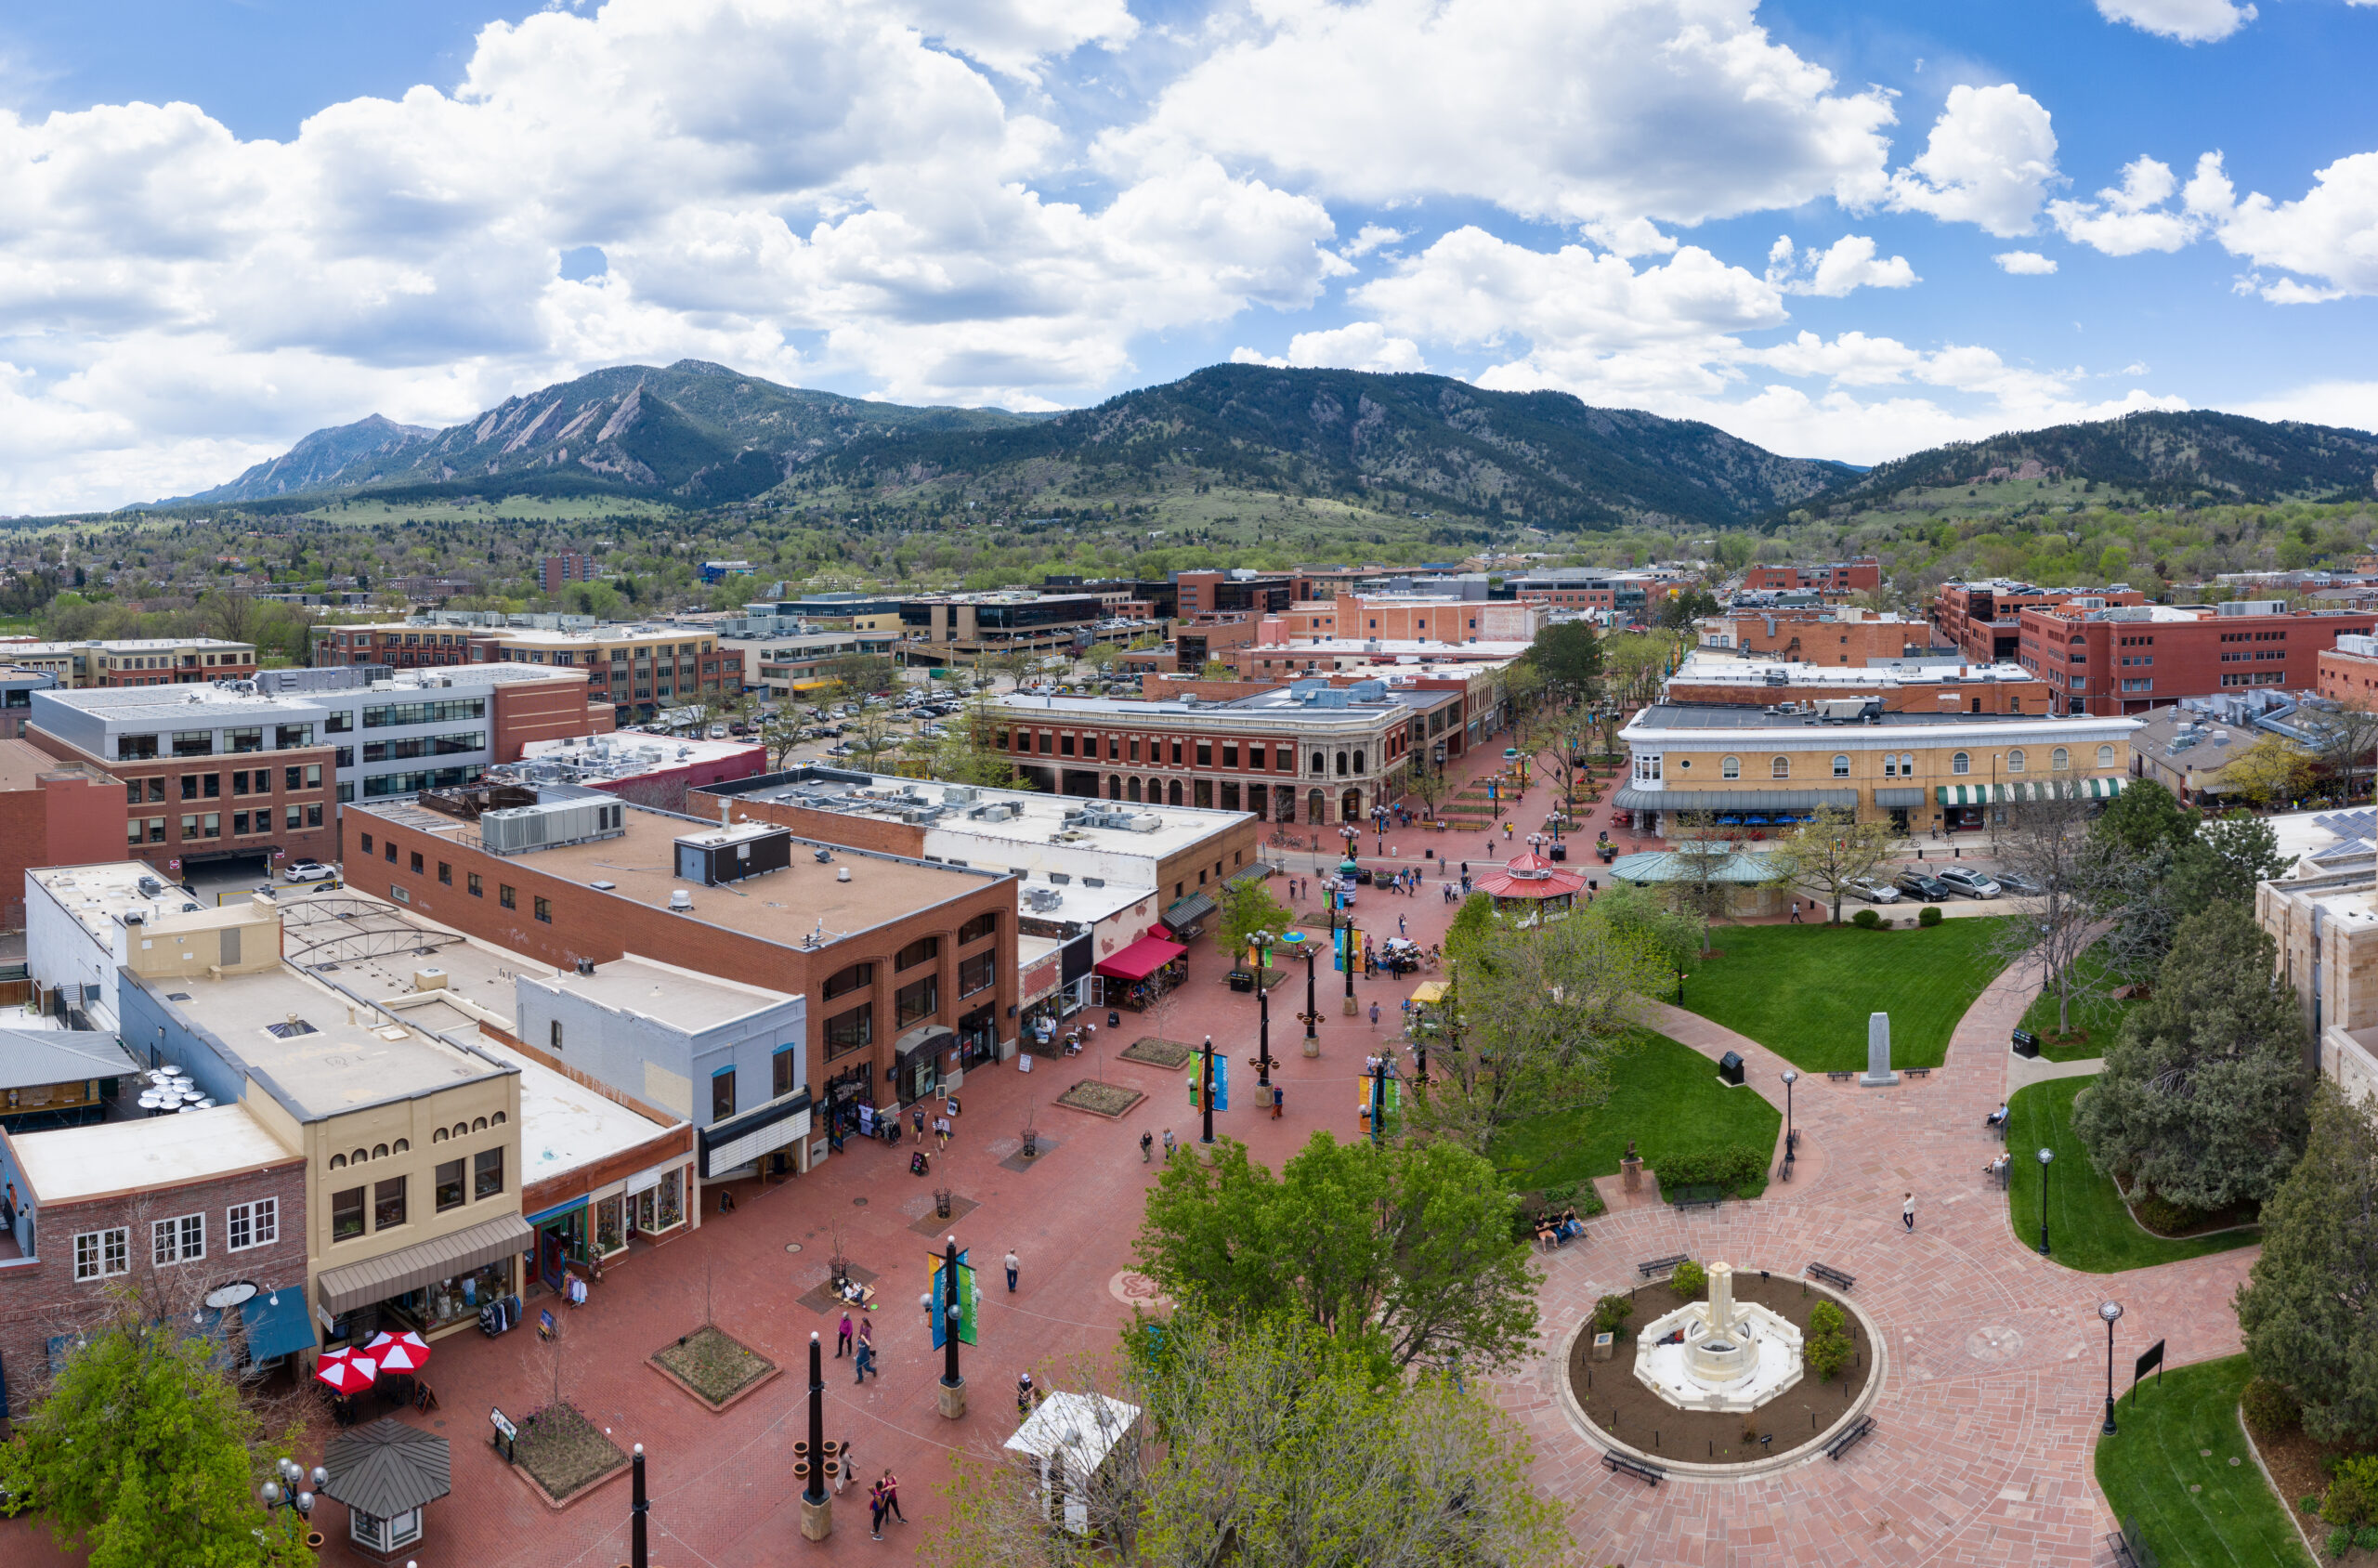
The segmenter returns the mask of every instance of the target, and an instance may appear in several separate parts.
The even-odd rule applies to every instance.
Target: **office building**
[[[599,569],[598,563],[588,555],[577,551],[543,555],[541,563],[541,585],[547,595],[560,595],[568,584],[594,581]]]
[[[0,663],[0,739],[21,738],[30,716],[32,692],[38,690],[54,689],[59,683],[51,673]]]
[[[59,688],[85,689],[197,684],[245,678],[254,674],[258,665],[254,644],[205,637],[179,637],[56,642],[15,641],[0,645],[0,657],[11,664],[47,673]]]
[[[2186,699],[2256,688],[2302,691],[2315,689],[2320,678],[2320,656],[2334,649],[2341,634],[2370,635],[2378,621],[2372,611],[2292,611],[2284,600],[2230,601],[2211,607],[2097,606],[2081,598],[2058,606],[2020,610],[2017,661],[2043,678],[2056,710],[2070,713],[2139,714]]]
[[[2005,579],[1946,581],[1937,589],[1929,610],[1938,642],[1957,647],[1970,662],[1984,664],[2015,660],[2020,649],[2022,612],[2085,600],[2084,608],[2106,608],[2145,606],[2146,595],[2121,583],[2103,589],[2075,587],[2048,588]]]
[[[125,853],[124,785],[121,779],[88,763],[63,761],[23,740],[0,740],[0,931],[24,929],[24,874],[33,869],[111,860]]]
[[[1931,624],[1892,613],[1840,606],[1801,610],[1737,608],[1705,617],[1696,623],[1697,643],[1702,649],[1792,662],[1853,666],[1927,656],[1933,652]],[[1965,657],[1953,644],[1938,650],[1949,657]]]
[[[1816,712],[1812,704],[1851,698],[1879,699],[1884,711],[2045,715],[2048,712],[2048,687],[2035,674],[2011,662],[1990,666],[1966,665],[1955,658],[1915,658],[1888,662],[1845,665],[1738,657],[1704,650],[1689,654],[1663,684],[1666,700],[1680,704],[1747,704]]]
[[[1811,590],[1823,594],[1843,595],[1860,592],[1879,592],[1881,583],[1879,557],[1866,556],[1851,560],[1819,564],[1757,565],[1747,567],[1743,573],[1743,588],[1754,592]]]
[[[681,626],[627,623],[596,625],[590,618],[564,616],[517,618],[549,624],[486,624],[487,616],[438,615],[394,623],[321,628],[316,634],[313,654],[315,665],[386,665],[399,670],[509,663],[582,673],[591,700],[610,703],[616,725],[648,722],[665,708],[699,694],[740,694],[744,686],[744,653],[739,647],[723,647],[715,633]]]
[[[904,632],[903,656],[908,662],[930,667],[972,663],[986,656],[1087,648],[1102,621],[1111,619],[1099,595],[1091,592],[1049,595],[1023,591],[937,595],[903,599],[899,611]]]

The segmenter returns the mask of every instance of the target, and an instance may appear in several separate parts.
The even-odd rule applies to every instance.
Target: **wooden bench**
[[[1812,1261],[1808,1266],[1805,1272],[1813,1278],[1846,1291],[1854,1288],[1855,1279],[1853,1275],[1822,1262]]]
[[[1875,1431],[1876,1427],[1876,1419],[1871,1415],[1861,1418],[1850,1429],[1825,1445],[1828,1458],[1837,1461],[1853,1446]]]
[[[1614,1472],[1631,1475],[1654,1487],[1665,1479],[1665,1470],[1659,1467],[1632,1459],[1613,1452],[1604,1452],[1601,1460],[1602,1468]]]
[[[1900,1069],[1903,1076],[1911,1078],[1928,1078],[1931,1069],[1927,1067],[1909,1067]]]
[[[1679,1254],[1639,1262],[1637,1268],[1641,1278],[1649,1280],[1660,1274],[1671,1271],[1677,1266],[1689,1261],[1689,1255]]]
[[[1828,1071],[1827,1076],[1828,1079],[1832,1081],[1849,1081],[1858,1076],[1855,1070],[1844,1070],[1842,1071]]]

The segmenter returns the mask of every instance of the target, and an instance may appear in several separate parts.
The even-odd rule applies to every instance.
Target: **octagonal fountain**
[[[1682,1306],[1644,1326],[1638,1339],[1634,1376],[1660,1398],[1682,1409],[1748,1413],[1795,1386],[1804,1372],[1800,1330],[1769,1307],[1733,1300],[1731,1264],[1720,1261],[1707,1265],[1707,1300]]]

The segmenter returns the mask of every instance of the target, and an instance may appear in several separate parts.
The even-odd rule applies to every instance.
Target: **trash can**
[[[1565,843],[1556,842],[1549,849],[1549,859],[1560,863],[1567,859],[1567,847]]]
[[[2027,1058],[2036,1058],[2039,1054],[2039,1044],[2035,1035],[2027,1030],[2016,1029],[2012,1036],[2012,1049],[2016,1055]]]
[[[1737,1052],[1728,1051],[1720,1059],[1718,1065],[1718,1074],[1722,1081],[1731,1086],[1743,1086],[1744,1082],[1744,1066],[1743,1059]]]

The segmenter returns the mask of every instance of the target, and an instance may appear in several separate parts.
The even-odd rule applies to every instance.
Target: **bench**
[[[1853,1275],[1819,1261],[1811,1261],[1805,1271],[1809,1275],[1822,1282],[1846,1291],[1854,1288],[1855,1279]]]
[[[1825,1445],[1828,1458],[1837,1461],[1859,1442],[1873,1432],[1876,1427],[1876,1419],[1871,1415],[1862,1418],[1849,1429]]]
[[[1928,1078],[1931,1069],[1927,1067],[1908,1067],[1900,1069],[1903,1076],[1913,1078]]]
[[[1601,1460],[1602,1468],[1614,1472],[1631,1475],[1654,1487],[1665,1479],[1665,1470],[1659,1467],[1632,1459],[1612,1452],[1604,1452]]]
[[[1672,1194],[1664,1194],[1669,1203],[1678,1209],[1704,1208],[1714,1210],[1719,1208],[1724,1198],[1723,1187],[1714,1184],[1689,1184],[1680,1187]]]
[[[1830,1081],[1849,1081],[1858,1076],[1854,1070],[1844,1070],[1842,1071],[1828,1071],[1826,1076]]]
[[[2139,1532],[2136,1515],[2123,1522],[2121,1529],[2110,1533],[2105,1538],[2106,1548],[2115,1562],[2124,1568],[2160,1568],[2159,1561]]]
[[[1639,1262],[1637,1268],[1641,1278],[1649,1280],[1660,1274],[1671,1271],[1677,1266],[1689,1261],[1689,1255],[1679,1254]]]

